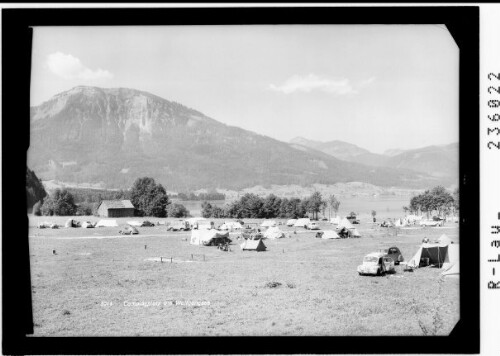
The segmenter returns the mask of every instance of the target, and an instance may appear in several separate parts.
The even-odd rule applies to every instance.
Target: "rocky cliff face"
[[[218,122],[197,111],[146,92],[130,89],[107,89],[92,87],[77,87],[58,95],[31,110],[31,138],[28,163],[42,179],[57,179],[61,181],[79,183],[100,183],[109,188],[128,188],[137,177],[150,176],[172,189],[224,188],[237,189],[256,185],[329,183],[359,181],[385,186],[426,186],[426,177],[410,171],[384,168],[367,167],[359,164],[341,161],[327,154],[315,150],[295,148],[286,143]]]

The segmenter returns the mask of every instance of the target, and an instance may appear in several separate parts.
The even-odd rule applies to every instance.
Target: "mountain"
[[[310,140],[300,137],[296,137],[289,142],[293,144],[298,144],[321,151],[334,157],[342,160],[359,163],[371,166],[386,166],[387,157],[382,155],[376,154],[353,144],[338,140],[323,142]]]
[[[31,128],[28,164],[44,180],[55,179],[62,182],[96,184],[108,188],[129,188],[137,177],[150,176],[172,190],[184,191],[205,188],[239,189],[258,185],[285,184],[309,185],[314,183],[329,184],[340,182],[360,181],[381,186],[426,187],[436,181],[431,177],[406,170],[382,167],[369,167],[359,164],[340,160],[323,152],[300,145],[295,146],[236,127],[226,125],[208,117],[202,113],[175,102],[169,101],[146,92],[123,88],[109,89],[79,86],[55,96],[48,101],[31,109]]]
[[[421,148],[409,150],[393,149],[385,151],[383,155],[372,153],[367,150],[346,142],[336,140],[327,142],[314,141],[299,137],[290,140],[291,145],[296,145],[298,144],[324,152],[342,160],[359,163],[371,166],[384,167],[401,168],[427,174],[437,178],[446,178],[458,180],[458,143],[438,146],[429,146]]]

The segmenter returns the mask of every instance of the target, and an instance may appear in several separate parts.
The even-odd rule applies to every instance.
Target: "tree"
[[[307,211],[312,213],[313,215],[313,219],[315,216],[317,220],[318,214],[323,208],[326,204],[326,202],[322,200],[322,197],[320,192],[315,192],[307,199],[306,208],[307,206]]]
[[[161,184],[156,184],[153,178],[144,177],[142,178],[138,178],[133,184],[130,195],[132,204],[134,205],[139,216],[143,216],[166,217],[167,213],[167,206],[170,204],[169,199],[164,188]]]
[[[36,174],[27,167],[26,178],[26,198],[28,210],[32,208],[35,203],[42,201],[47,195],[47,194],[40,179],[36,175]]]
[[[202,211],[201,209],[201,211],[202,217],[206,218],[210,218],[212,215],[212,206],[209,202],[205,201],[201,204]]]
[[[68,216],[75,215],[77,208],[74,203],[74,199],[72,195],[66,190],[56,189],[49,197],[45,199],[41,208],[42,215],[49,215]]]
[[[278,197],[273,194],[271,194],[265,198],[261,209],[261,217],[266,218],[274,218],[279,216],[280,214],[281,198]]]
[[[459,211],[460,206],[459,197],[459,189],[458,187],[454,190],[453,195],[453,207],[455,211]]]
[[[76,215],[85,216],[89,216],[93,214],[93,204],[91,203],[81,203],[77,206]]]
[[[184,205],[176,203],[175,203],[168,205],[167,212],[169,217],[173,217],[178,218],[187,217],[189,216],[189,212]]]
[[[43,202],[39,201],[38,202],[34,204],[33,209],[33,214],[36,216],[41,216],[42,214],[41,207]]]
[[[328,204],[332,211],[333,210],[335,214],[336,217],[339,209],[340,203],[340,201],[334,196],[336,195],[330,195],[328,199]]]

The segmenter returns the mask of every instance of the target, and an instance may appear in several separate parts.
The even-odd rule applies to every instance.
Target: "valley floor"
[[[426,267],[410,273],[396,265],[397,274],[380,277],[359,276],[355,270],[367,253],[397,245],[407,261],[415,254],[423,238],[437,239],[443,232],[458,243],[457,224],[447,223],[448,228],[401,230],[397,234],[365,222],[357,226],[363,237],[356,239],[325,240],[314,238],[315,233],[281,226],[291,237],[278,240],[264,240],[267,252],[241,251],[236,233],[232,233],[231,251],[223,252],[213,247],[193,246],[189,244],[190,232],[167,232],[165,226],[139,228],[140,234],[133,236],[118,236],[119,228],[73,229],[36,229],[36,221],[55,221],[62,224],[66,218],[31,217],[29,236],[35,336],[203,336],[228,335],[448,335],[459,319],[459,277],[440,277],[441,269]],[[332,225],[321,222],[322,229],[332,229]],[[121,225],[132,219],[117,219]],[[160,257],[164,259],[164,263],[155,261]]]

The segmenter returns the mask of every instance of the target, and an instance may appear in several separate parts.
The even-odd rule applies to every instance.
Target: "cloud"
[[[111,79],[114,75],[106,70],[101,69],[93,70],[84,66],[79,59],[69,54],[65,54],[60,52],[56,52],[47,56],[47,60],[46,62],[49,69],[56,75],[65,79],[76,79],[84,81],[93,81]]]
[[[358,91],[355,87],[355,85],[351,83],[349,79],[333,80],[334,79],[321,78],[313,73],[305,76],[295,75],[286,80],[282,85],[269,84],[269,89],[271,90],[288,94],[296,92],[303,92],[322,91],[331,94],[341,95],[358,93]],[[367,87],[376,79],[373,77],[358,83],[357,87],[362,88]]]

